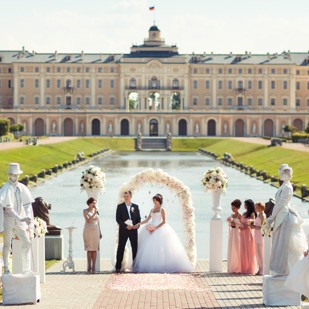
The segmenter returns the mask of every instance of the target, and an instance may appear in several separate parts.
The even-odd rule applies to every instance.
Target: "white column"
[[[220,272],[222,272],[222,253],[223,227],[223,223],[221,217],[220,219],[216,219],[212,218],[210,221],[210,245],[209,266],[209,271]]]
[[[125,94],[125,78],[124,74],[121,74],[120,77],[120,94],[117,95],[119,95],[120,103],[120,108],[123,109],[125,108],[125,100],[124,102]],[[129,110],[129,103],[127,99],[127,110]]]
[[[96,105],[96,79],[95,72],[92,72],[91,77],[91,106],[94,108]],[[95,68],[92,69],[95,70]]]
[[[45,84],[44,82],[45,80],[43,75],[41,75],[40,78],[40,107],[44,107],[45,103]]]
[[[19,79],[17,75],[18,74],[14,75],[14,78],[13,85],[10,85],[14,87],[14,91],[13,106],[14,108],[19,106],[19,96],[18,92],[19,86]]]
[[[295,73],[295,69],[292,69],[292,75],[290,77],[290,110],[293,111],[295,110],[296,104],[296,84]]]
[[[221,118],[220,116],[217,120],[216,133],[217,136],[221,136],[222,134],[222,123]]]
[[[212,103],[213,109],[216,109],[217,103],[217,82],[216,75],[214,75],[212,81]]]

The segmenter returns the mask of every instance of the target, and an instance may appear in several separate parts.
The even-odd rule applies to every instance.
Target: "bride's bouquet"
[[[201,181],[205,188],[205,191],[212,190],[221,190],[225,192],[228,185],[228,182],[227,177],[222,168],[218,167],[217,168],[213,168],[205,172]]]
[[[99,167],[91,166],[89,168],[82,173],[82,176],[80,182],[81,190],[83,191],[99,189],[103,190],[105,185],[105,175]]]

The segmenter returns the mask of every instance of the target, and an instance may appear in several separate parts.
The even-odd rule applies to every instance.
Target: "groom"
[[[116,220],[119,225],[118,250],[117,251],[116,272],[120,272],[126,243],[129,237],[132,249],[133,262],[137,253],[138,243],[137,223],[141,222],[141,219],[138,205],[131,203],[132,194],[131,191],[126,191],[123,196],[124,198],[124,203],[118,205],[116,213]]]

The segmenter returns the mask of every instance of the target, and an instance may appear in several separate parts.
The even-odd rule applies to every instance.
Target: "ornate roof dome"
[[[160,31],[156,25],[154,25],[150,27],[149,31]]]

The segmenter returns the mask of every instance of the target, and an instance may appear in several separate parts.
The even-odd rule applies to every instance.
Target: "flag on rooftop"
[[[149,9],[151,11],[155,9],[155,6],[150,6]]]

